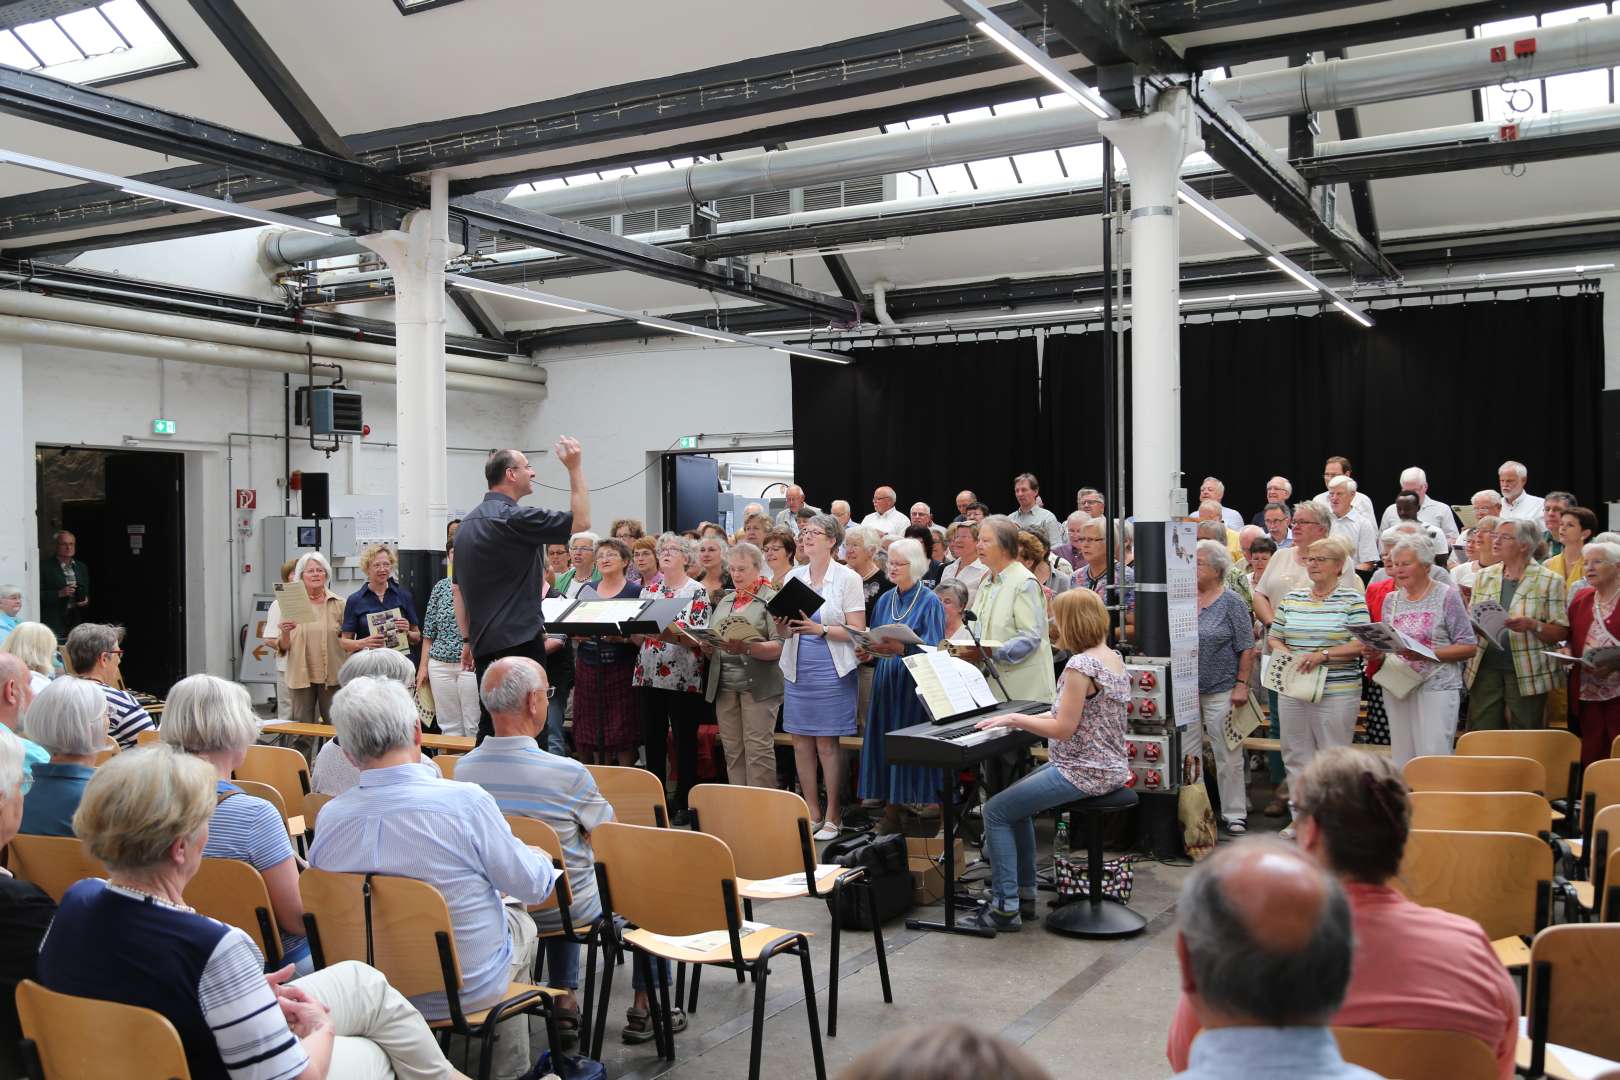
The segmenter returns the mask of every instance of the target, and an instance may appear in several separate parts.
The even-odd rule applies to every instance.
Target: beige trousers
[[[398,1077],[402,1080],[436,1080],[457,1075],[442,1053],[425,1020],[406,998],[393,989],[380,972],[362,962],[340,962],[291,982],[328,1008],[336,1036],[329,1075],[347,1080]]]
[[[758,701],[749,692],[719,690],[715,700],[715,710],[730,784],[776,788],[775,746],[774,742],[776,710],[783,701],[780,695]]]

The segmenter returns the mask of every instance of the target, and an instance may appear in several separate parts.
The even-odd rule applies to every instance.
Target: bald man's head
[[[13,654],[0,652],[0,722],[4,722],[8,727],[15,727],[32,700],[30,671],[22,660]]]
[[[1182,890],[1177,945],[1184,985],[1205,1028],[1240,1025],[1316,1026],[1325,1025],[1341,1005],[1351,972],[1353,945],[1349,908],[1341,887],[1325,870],[1290,845],[1268,840],[1248,840],[1223,847],[1193,871]]]
[[[512,656],[498,659],[485,673],[480,689],[481,700],[490,715],[496,734],[500,736],[526,735],[532,737],[545,727],[549,686],[544,668],[536,661],[528,657]]]

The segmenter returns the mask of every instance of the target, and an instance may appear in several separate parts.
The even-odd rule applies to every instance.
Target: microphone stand
[[[1010,694],[1004,684],[995,661],[983,647],[979,638],[972,624],[977,621],[977,614],[971,611],[964,611],[963,616],[963,624],[969,633],[992,678],[1003,694],[1003,700],[1012,701]]]

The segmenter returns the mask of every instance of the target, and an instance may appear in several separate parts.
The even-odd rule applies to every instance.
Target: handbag
[[[1386,693],[1398,699],[1404,699],[1416,688],[1422,686],[1425,680],[1423,676],[1396,655],[1390,654],[1382,658],[1383,662],[1379,668],[1371,677],[1372,681],[1382,687]]]
[[[1178,817],[1182,827],[1184,845],[1189,856],[1196,861],[1204,858],[1213,852],[1217,839],[1217,830],[1214,816],[1207,790],[1202,782],[1182,785],[1178,794]]]
[[[520,1080],[606,1080],[607,1073],[603,1064],[597,1060],[581,1056],[557,1053],[547,1050],[540,1057],[531,1071],[523,1076]]]
[[[1085,859],[1073,859],[1067,856],[1059,856],[1054,860],[1057,892],[1060,901],[1066,902],[1078,899],[1089,899],[1089,861]],[[1101,880],[1101,892],[1104,897],[1122,904],[1128,904],[1134,888],[1134,856],[1127,855],[1117,859],[1104,861]]]

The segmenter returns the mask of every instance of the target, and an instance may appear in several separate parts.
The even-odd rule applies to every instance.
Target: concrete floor
[[[1179,987],[1174,950],[1175,902],[1188,867],[1143,860],[1138,862],[1131,907],[1148,919],[1147,931],[1131,939],[1091,942],[1050,933],[1038,922],[992,940],[907,930],[901,918],[884,927],[895,1003],[884,1004],[870,932],[846,931],[842,947],[838,1038],[823,1039],[828,1075],[834,1077],[859,1054],[902,1027],[954,1018],[1019,1044],[1058,1079],[1076,1075],[1076,1061],[1084,1061],[1086,1074],[1129,1080],[1168,1077],[1164,1043]],[[739,985],[731,972],[713,968],[704,977],[698,1011],[690,1015],[688,1029],[676,1036],[676,1061],[660,1061],[651,1042],[629,1047],[618,1038],[630,994],[627,965],[617,970],[602,1054],[609,1076],[616,1078],[744,1078],[748,1073],[753,1000],[752,985]],[[768,986],[761,1071],[772,1080],[814,1078],[798,960],[783,956],[773,967]],[[825,903],[791,899],[755,906],[755,919],[811,933],[818,1019],[825,1030],[829,917]],[[1277,830],[1285,823],[1250,812],[1253,832]],[[545,1044],[544,1027],[536,1020],[532,1039],[537,1054]],[[1257,785],[1250,797],[1258,810],[1271,792]],[[1044,823],[1040,842],[1043,859],[1049,853],[1049,824]],[[940,906],[915,911],[924,918],[939,918]],[[1053,894],[1042,893],[1042,911]]]

